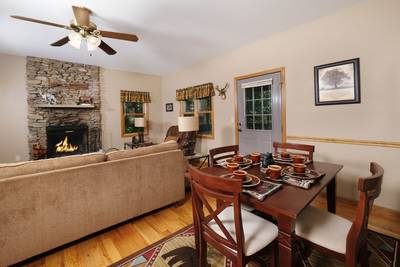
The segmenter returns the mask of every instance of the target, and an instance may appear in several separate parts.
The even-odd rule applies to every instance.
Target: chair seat
[[[311,206],[309,206],[304,210],[296,220],[295,233],[296,235],[313,243],[339,253],[344,254],[346,253],[346,241],[347,235],[353,223],[346,219],[336,215]]]
[[[256,253],[268,245],[277,238],[278,234],[278,229],[276,225],[252,213],[242,209],[241,213],[242,215],[242,222],[245,242],[244,247],[244,253],[246,256],[250,256]],[[235,227],[234,220],[234,211],[233,207],[228,207],[220,213],[218,217],[224,225],[235,241],[236,241]],[[225,236],[217,224],[213,220],[209,222],[209,226],[217,233],[221,236],[225,238]]]

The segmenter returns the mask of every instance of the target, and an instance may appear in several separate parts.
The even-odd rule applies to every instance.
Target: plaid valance
[[[150,98],[150,94],[149,92],[131,91],[125,91],[121,90],[120,95],[121,101],[122,103],[127,102],[132,102],[149,103],[151,102]]]
[[[198,85],[182,89],[177,90],[176,93],[176,100],[178,101],[182,101],[190,99],[197,99],[212,96],[216,95],[215,94],[213,83],[205,83],[207,84]]]

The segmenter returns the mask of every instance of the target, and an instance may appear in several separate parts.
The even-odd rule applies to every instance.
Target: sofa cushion
[[[89,154],[76,155],[57,158],[40,160],[23,162],[6,164],[0,164],[0,179],[5,178],[23,175],[25,175],[66,168],[79,166],[96,163],[103,162],[107,159],[104,153],[87,153]]]
[[[107,156],[107,161],[117,160],[121,159],[134,157],[157,153],[178,149],[178,144],[174,141],[168,141],[163,143],[146,147],[139,148],[131,150],[114,151],[106,154]]]

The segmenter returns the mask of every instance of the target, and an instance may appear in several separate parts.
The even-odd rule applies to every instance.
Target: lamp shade
[[[68,36],[69,40],[68,43],[72,45],[74,48],[79,49],[80,49],[82,37],[79,33],[75,32],[71,32]]]
[[[99,38],[95,36],[88,36],[86,41],[87,43],[87,47],[88,51],[92,51],[96,49],[100,44],[101,42],[100,38]]]
[[[198,131],[199,129],[199,121],[197,116],[191,116],[185,117],[181,116],[183,117],[178,117],[178,128],[179,132],[185,132]]]
[[[145,119],[143,118],[136,118],[135,117],[134,122],[135,127],[145,127]]]

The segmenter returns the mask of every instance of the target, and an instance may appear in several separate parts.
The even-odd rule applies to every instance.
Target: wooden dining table
[[[280,189],[267,197],[262,202],[245,193],[241,194],[241,202],[263,213],[271,216],[275,218],[279,231],[278,237],[279,249],[279,266],[294,266],[293,234],[295,229],[296,219],[305,207],[306,208],[319,193],[325,188],[327,193],[327,208],[329,212],[336,213],[336,175],[344,166],[326,162],[313,162],[308,165],[308,167],[317,171],[326,174],[313,184],[309,189],[305,189],[283,183]],[[207,173],[219,176],[228,172],[224,167],[209,167],[201,170]],[[267,175],[260,171],[260,167],[257,165],[246,170],[247,172],[257,176],[263,180],[267,180]]]

